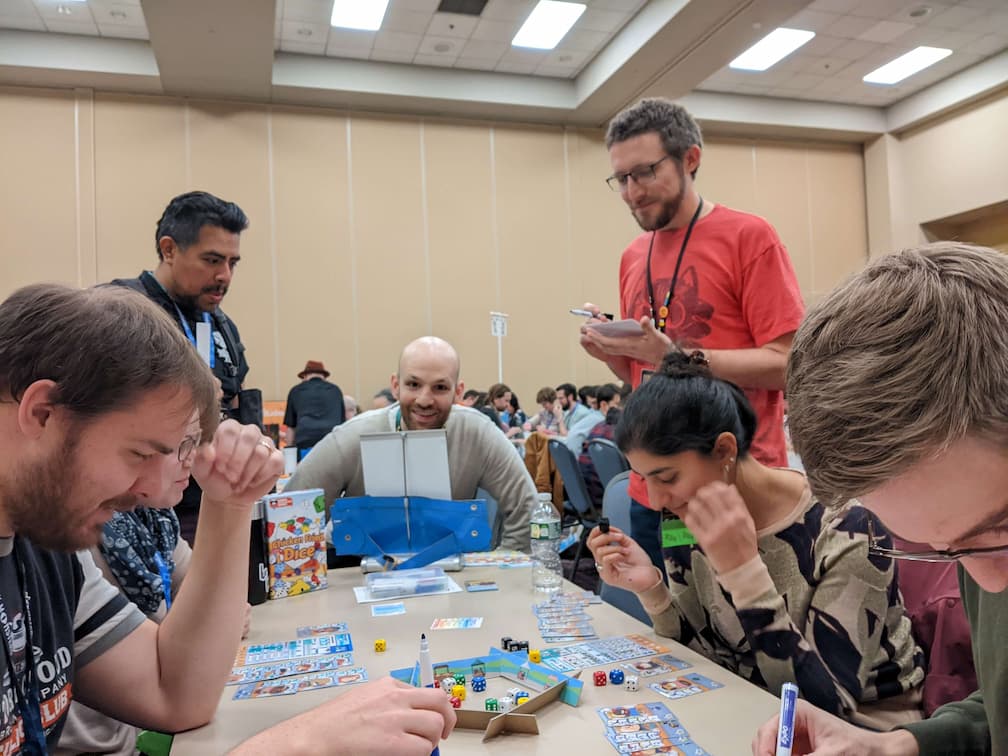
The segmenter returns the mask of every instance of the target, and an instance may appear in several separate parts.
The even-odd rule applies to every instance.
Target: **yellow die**
[[[464,685],[457,684],[452,687],[452,696],[457,697],[461,700],[464,701],[466,697],[466,689]]]
[[[385,639],[378,639],[374,641],[374,648],[375,652],[385,652],[387,647]]]
[[[537,664],[541,662],[541,651],[538,649],[531,649],[528,653],[528,657],[530,662]]]
[[[529,700],[529,696],[521,696],[516,699],[515,704],[517,706],[519,706],[525,703]]]

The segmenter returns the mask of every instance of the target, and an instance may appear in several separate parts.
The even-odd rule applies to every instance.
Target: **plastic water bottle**
[[[530,528],[531,552],[533,561],[532,570],[532,583],[534,591],[552,594],[560,592],[562,581],[562,567],[558,549],[561,531],[561,521],[553,505],[551,493],[539,493],[530,515]]]

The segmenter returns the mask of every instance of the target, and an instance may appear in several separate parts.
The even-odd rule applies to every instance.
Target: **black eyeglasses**
[[[867,527],[870,554],[895,559],[930,562],[953,562],[965,557],[996,557],[1008,555],[1008,544],[1002,546],[969,548],[950,550],[904,550],[882,545],[882,539],[875,532],[872,518],[868,518]]]
[[[655,168],[660,164],[672,156],[667,155],[655,162],[641,168],[637,168],[632,171],[624,173],[616,173],[607,178],[606,182],[612,191],[617,192],[625,190],[628,184],[628,181],[631,177],[637,185],[648,185],[656,179],[656,175]]]
[[[199,445],[201,438],[198,436],[187,436],[182,441],[178,449],[178,460],[181,464],[187,462],[192,456]]]

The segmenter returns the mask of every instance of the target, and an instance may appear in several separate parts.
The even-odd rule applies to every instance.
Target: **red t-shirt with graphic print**
[[[735,349],[759,347],[796,330],[805,312],[792,261],[773,227],[761,217],[717,205],[711,212],[697,221],[683,257],[674,297],[670,304],[665,333],[684,348]],[[758,418],[758,429],[750,450],[755,459],[769,466],[787,466],[787,459],[783,423],[783,392],[742,387]],[[651,314],[647,290],[647,254],[652,234],[648,232],[639,235],[622,254],[620,269],[620,299],[621,317],[637,319]],[[656,232],[652,254],[651,272],[656,310],[660,308],[669,289],[686,228]],[[644,480],[635,474],[631,476],[630,495],[645,505],[648,500]],[[655,366],[631,359],[632,387],[640,386],[642,371]]]

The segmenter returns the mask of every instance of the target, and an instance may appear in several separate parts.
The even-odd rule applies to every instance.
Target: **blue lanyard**
[[[154,559],[160,575],[162,583],[162,588],[165,600],[166,610],[170,609],[172,601],[171,581],[172,571],[160,551],[155,551],[154,555]]]

